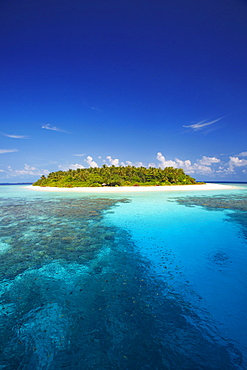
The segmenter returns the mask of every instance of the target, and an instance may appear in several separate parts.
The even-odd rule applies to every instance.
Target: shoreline
[[[241,187],[237,186],[219,184],[205,183],[207,184],[191,185],[181,185],[159,186],[136,186],[114,187],[81,187],[67,188],[47,187],[35,186],[29,185],[24,188],[40,191],[57,192],[67,192],[98,193],[105,193],[112,192],[110,193],[129,192],[146,192],[179,191],[191,191],[191,190],[195,191],[201,190],[199,191],[206,190],[222,190],[237,189]]]

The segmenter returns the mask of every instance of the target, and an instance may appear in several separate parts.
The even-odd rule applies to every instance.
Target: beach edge
[[[31,185],[25,186],[25,188],[39,191],[58,192],[72,192],[93,193],[119,193],[130,192],[134,193],[145,192],[162,192],[167,191],[165,192],[174,191],[191,191],[191,190],[195,191],[201,190],[199,191],[210,190],[221,190],[238,189],[241,187],[231,185],[219,184],[205,183],[207,184],[189,185],[181,185],[159,186],[143,186],[107,187],[108,186],[100,187],[79,187],[67,188],[49,187],[35,186]]]

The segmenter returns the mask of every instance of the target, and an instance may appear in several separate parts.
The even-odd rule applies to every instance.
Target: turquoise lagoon
[[[24,186],[0,186],[0,256],[1,260],[0,271],[1,302],[0,307],[0,369],[8,370],[27,369],[33,370],[90,369],[247,369],[247,345],[247,185],[240,184],[236,189],[212,191],[155,192],[106,194],[42,192],[28,189]]]

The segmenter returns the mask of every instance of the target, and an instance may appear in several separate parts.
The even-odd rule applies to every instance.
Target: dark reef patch
[[[1,234],[0,243],[4,251],[4,257],[0,267],[0,277],[12,278],[27,269],[40,267],[43,263],[47,263],[57,259],[68,261],[85,262],[91,260],[100,249],[102,244],[111,243],[112,230],[101,224],[102,213],[108,210],[119,202],[127,202],[126,199],[117,200],[96,198],[90,199],[91,198],[67,199],[50,201],[38,199],[34,201],[4,199],[0,205]]]
[[[191,197],[189,196],[185,197],[173,198],[173,201],[176,200],[179,204],[187,206],[200,206],[208,209],[209,210],[234,210],[238,211],[247,212],[247,195],[228,195],[226,196],[195,196]]]

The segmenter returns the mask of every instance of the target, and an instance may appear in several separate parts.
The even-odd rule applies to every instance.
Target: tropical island
[[[101,168],[96,167],[94,168],[79,168],[74,170],[51,172],[47,177],[42,174],[41,178],[31,185],[33,186],[48,187],[70,188],[77,187],[97,187],[136,186],[156,186],[179,185],[190,185],[205,184],[202,182],[196,182],[196,180],[190,176],[185,174],[183,170],[171,167],[167,167],[164,169],[152,167],[147,168],[145,167],[125,166],[127,167],[119,166],[120,167],[103,165]]]

